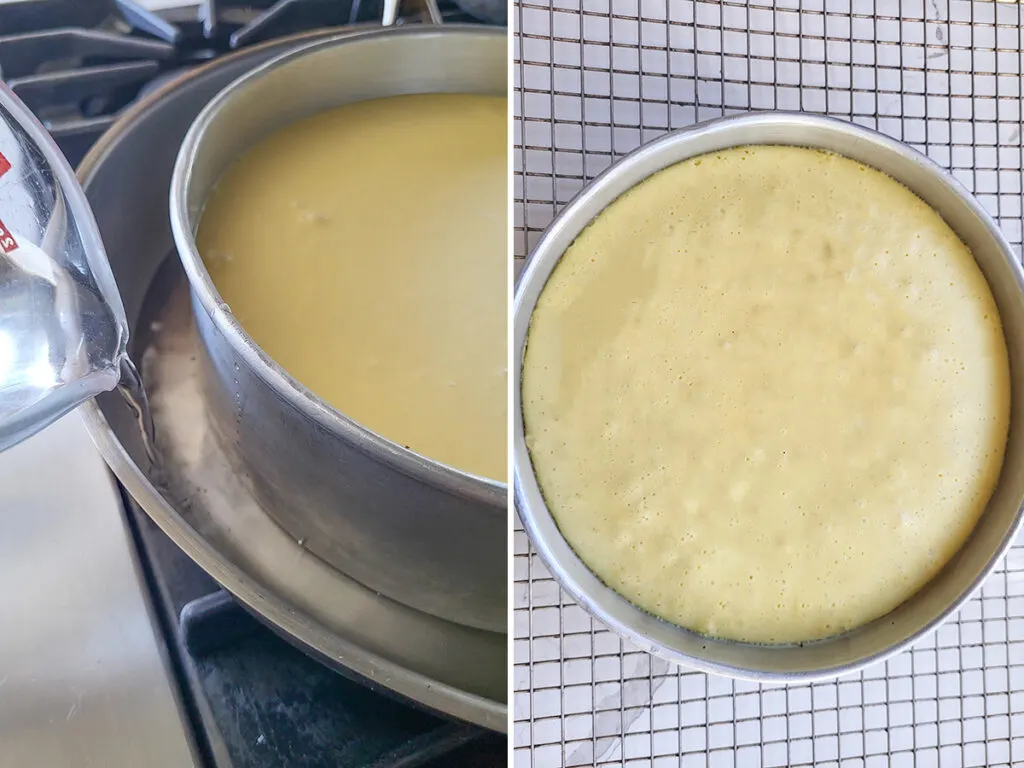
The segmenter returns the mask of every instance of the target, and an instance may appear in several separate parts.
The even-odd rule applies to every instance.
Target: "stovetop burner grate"
[[[123,110],[157,83],[229,51],[282,36],[316,28],[331,27],[380,20],[383,0],[200,0],[155,11],[134,0],[24,0],[11,4],[0,3],[0,77],[37,115],[74,166],[92,144],[117,118]],[[445,21],[473,21],[450,2],[439,4]]]
[[[507,739],[472,726],[441,719],[330,670],[287,644],[253,617],[194,564],[126,495],[122,496],[147,582],[155,598],[158,618],[171,642],[171,656],[177,677],[182,681],[183,702],[194,727],[205,768],[293,768],[440,768],[451,765],[463,768],[493,768],[506,762]]]

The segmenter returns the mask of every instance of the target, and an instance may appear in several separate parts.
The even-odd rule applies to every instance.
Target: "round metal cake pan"
[[[175,463],[159,472],[150,466],[132,415],[118,395],[109,393],[83,405],[81,412],[97,446],[128,493],[181,549],[254,613],[302,649],[335,668],[436,711],[496,730],[506,730],[507,636],[445,621],[395,602],[346,577],[304,549],[264,512],[236,473],[214,466],[225,457],[213,450],[200,398],[178,398],[182,410],[166,417],[165,425],[187,433],[196,454],[180,451]],[[134,105],[97,143],[79,168],[79,177],[93,208],[136,342],[148,334],[139,321],[151,311],[151,285],[167,263],[178,270],[167,205],[171,173],[180,144],[196,115],[227,84],[277,55],[305,43],[329,36],[323,32],[279,40],[226,56],[161,87]],[[181,357],[182,367],[193,361],[198,349]],[[182,468],[196,472],[191,478],[172,476]],[[174,490],[190,485],[188,495]]]
[[[506,31],[494,27],[411,25],[354,36],[342,35],[311,43],[274,59],[229,85],[202,110],[183,141],[170,183],[171,226],[177,249],[192,288],[194,310],[202,341],[206,403],[220,441],[238,468],[251,476],[254,489],[279,524],[325,561],[375,590],[412,607],[452,621],[495,632],[507,631],[507,483],[464,473],[381,436],[332,407],[290,375],[255,343],[219,294],[198,251],[194,236],[211,190],[239,156],[264,137],[297,120],[352,102],[406,94],[441,93],[507,94]],[[373,260],[373,252],[359,252],[348,257]]]
[[[795,113],[766,112],[719,119],[666,135],[623,158],[594,180],[555,218],[538,243],[518,285],[514,305],[513,447],[515,504],[526,531],[554,577],[591,614],[644,649],[691,668],[762,682],[795,682],[838,676],[889,657],[935,629],[969,599],[1009,548],[1022,522],[1024,439],[1024,272],[997,226],[970,194],[932,161],[906,145],[871,130],[835,119]],[[827,150],[857,160],[898,180],[938,212],[971,250],[992,291],[1002,319],[1011,365],[1011,424],[1004,465],[992,499],[967,542],[938,575],[918,593],[890,613],[866,625],[836,637],[799,645],[759,645],[714,639],[676,626],[639,609],[599,580],[565,541],[541,494],[526,447],[521,400],[522,366],[531,315],[544,286],[563,253],[581,232],[611,202],[655,172],[692,157],[743,145],[790,145]]]

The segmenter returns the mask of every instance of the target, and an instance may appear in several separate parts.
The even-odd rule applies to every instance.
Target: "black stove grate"
[[[496,768],[507,762],[507,738],[475,727],[445,720],[406,704],[387,693],[371,689],[365,681],[354,681],[330,670],[289,645],[242,608],[177,548],[127,496],[123,497],[145,576],[155,598],[158,616],[169,639],[176,672],[183,683],[183,698],[207,768]]]
[[[228,51],[300,31],[380,20],[383,0],[203,0],[156,12],[132,0],[23,0],[12,4],[0,3],[0,78],[35,112],[73,165],[78,163],[95,140],[114,122],[122,111],[156,83]],[[442,17],[449,21],[472,21],[451,2],[441,2]]]

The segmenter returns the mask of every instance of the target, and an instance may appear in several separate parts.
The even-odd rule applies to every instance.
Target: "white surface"
[[[691,0],[552,0],[513,7],[514,48],[516,168],[514,217],[517,268],[556,211],[615,159],[667,130],[725,114],[760,108],[798,109],[829,114],[882,130],[927,153],[973,190],[1019,253],[1022,238],[1021,15],[1019,5],[962,0],[771,0],[695,2]],[[591,619],[558,588],[518,529],[515,533],[513,736],[516,768],[568,765],[667,766],[1024,766],[1024,541],[1019,543],[973,601],[935,634],[889,662],[834,682],[785,688],[748,684],[686,671],[637,650]]]
[[[74,413],[0,456],[0,768],[75,768],[79,766],[177,768],[194,765],[191,748],[140,584],[117,491],[80,418]]]

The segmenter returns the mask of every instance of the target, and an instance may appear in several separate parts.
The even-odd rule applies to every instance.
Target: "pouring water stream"
[[[118,390],[132,411],[138,423],[147,457],[153,466],[157,466],[158,462],[156,446],[156,436],[153,416],[140,372],[131,359],[126,356],[121,363],[121,378],[118,384]]]

